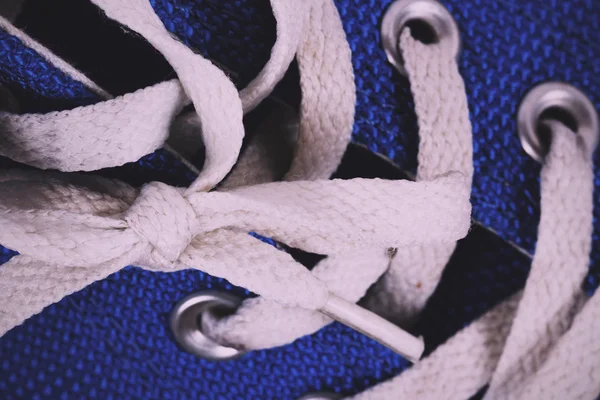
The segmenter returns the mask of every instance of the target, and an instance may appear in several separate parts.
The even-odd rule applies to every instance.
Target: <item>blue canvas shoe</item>
[[[600,278],[593,154],[598,140],[600,5],[590,0],[549,1],[407,0],[214,1],[202,0],[21,0],[0,4],[0,242],[2,246],[0,273],[0,393],[2,398],[395,399],[597,399],[600,391],[600,297],[594,294]]]

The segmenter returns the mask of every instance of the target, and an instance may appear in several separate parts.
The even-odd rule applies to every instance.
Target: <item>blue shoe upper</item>
[[[199,271],[154,273],[130,267],[51,306],[0,338],[0,398],[137,398],[294,399],[308,392],[328,390],[351,395],[397,374],[409,366],[406,360],[371,340],[335,322],[319,332],[284,347],[250,353],[237,360],[215,362],[199,359],[177,348],[168,327],[168,315],[175,303],[187,294],[204,289],[228,290],[245,297],[250,293]],[[523,286],[531,260],[512,245],[534,253],[539,215],[539,165],[523,153],[516,129],[516,111],[525,93],[540,82],[561,80],[581,88],[600,109],[600,3],[593,0],[497,0],[443,0],[461,29],[462,49],[459,65],[466,85],[474,137],[473,217],[480,223],[458,247],[416,330],[425,337],[428,352],[481,314]],[[87,2],[71,0],[29,0],[17,25],[75,65],[113,94],[121,94],[174,76],[171,68],[144,41],[105,19]],[[357,105],[353,141],[393,160],[399,170],[412,171],[416,168],[417,128],[408,81],[394,72],[379,44],[379,23],[389,0],[336,0],[353,54],[357,88]],[[274,38],[274,20],[267,0],[216,1],[212,0],[150,0],[165,26],[191,47],[223,66],[240,88],[250,81],[267,61]],[[59,70],[17,39],[0,29],[0,81],[11,89],[21,102],[23,112],[41,112],[71,108],[100,101],[94,93]],[[155,179],[183,187],[193,180],[192,173],[161,149],[135,163],[101,172],[138,185]],[[592,292],[600,282],[600,221],[596,218],[591,267],[585,287]],[[276,91],[289,102],[297,101],[298,93],[294,67]],[[388,168],[365,160],[365,169]],[[15,254],[3,248],[0,263]],[[2,167],[14,166],[10,160],[0,160]]]

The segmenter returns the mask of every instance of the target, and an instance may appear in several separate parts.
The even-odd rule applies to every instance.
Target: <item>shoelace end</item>
[[[374,313],[344,299],[330,292],[330,296],[327,303],[320,311],[339,322],[344,324],[360,332],[385,346],[414,363],[420,359],[424,351],[424,342],[422,337],[415,337],[392,323]]]

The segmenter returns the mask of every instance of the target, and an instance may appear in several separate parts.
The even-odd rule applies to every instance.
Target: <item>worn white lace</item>
[[[451,338],[421,362],[406,372],[355,397],[359,399],[415,398],[422,399],[468,399],[489,383],[486,399],[595,399],[600,391],[600,338],[597,334],[600,323],[600,297],[597,293],[590,299],[582,292],[581,285],[588,268],[592,233],[593,186],[594,182],[591,154],[585,154],[573,132],[559,123],[554,123],[551,149],[542,171],[542,199],[538,243],[530,274],[524,291],[503,302]]]
[[[46,209],[26,213],[7,198],[5,203],[13,206],[3,216],[8,228],[0,240],[21,253],[4,271],[9,277],[25,270],[19,263],[34,260],[71,267],[93,265],[96,270],[110,271],[131,263],[155,269],[169,270],[201,265],[204,271],[226,278],[280,304],[316,310],[363,331],[414,360],[422,353],[422,342],[339,296],[288,256],[246,235],[249,229],[292,246],[356,263],[347,256],[362,251],[388,256],[390,248],[454,241],[466,234],[469,226],[469,186],[461,173],[451,171],[423,184],[374,180],[322,181],[259,185],[221,193],[205,193],[223,178],[237,159],[243,133],[241,118],[245,95],[264,98],[288,66],[292,56],[278,57],[278,49],[293,48],[293,35],[279,33],[271,60],[255,81],[238,96],[232,84],[220,70],[170,36],[145,0],[123,4],[113,1],[97,2],[108,15],[146,37],[173,65],[181,81],[179,93],[188,93],[199,116],[207,159],[201,174],[188,190],[182,191],[160,184],[147,185],[134,202],[113,195],[113,199],[129,206],[127,212],[112,206],[108,215],[63,210],[64,200],[56,194],[47,195]],[[304,27],[311,33],[297,39],[303,97],[300,119],[299,146],[287,179],[312,178],[330,175],[338,163],[351,131],[355,97],[349,49],[334,5],[327,1],[308,5]],[[120,145],[134,130],[159,131],[158,142],[164,141],[172,114],[158,111],[144,118],[134,114],[129,122],[124,113],[157,107],[146,92],[139,97],[127,96],[93,106],[49,115],[2,115],[7,147],[14,146],[6,155],[45,168],[94,169],[116,163],[108,149],[116,143]],[[50,298],[75,289],[62,287],[48,295],[37,291],[28,308],[6,302],[7,328],[48,304]],[[277,2],[275,15],[280,25],[283,13],[290,15],[303,11],[305,6],[294,6],[289,2]],[[25,139],[30,129],[39,131],[38,141],[47,142],[48,147],[35,146]],[[77,187],[74,203],[87,203],[94,194]],[[145,90],[151,93],[172,93],[173,82]],[[122,157],[118,162],[130,161],[135,144],[118,151]],[[5,182],[12,187],[34,186],[30,176],[22,186],[8,175]],[[8,299],[22,298],[22,292],[14,284]],[[400,208],[397,199],[411,195]],[[434,224],[438,234],[422,228]],[[84,127],[91,127],[90,136],[83,136]],[[18,191],[7,191],[7,196],[19,197]],[[84,155],[71,149],[91,149]],[[373,198],[382,206],[373,210]],[[283,37],[292,44],[278,45]],[[47,232],[48,223],[58,231]],[[313,151],[314,143],[319,143],[320,151]],[[206,75],[205,81],[191,79]],[[38,192],[54,191],[52,186]],[[79,277],[78,287],[86,280]],[[159,115],[167,120],[151,119]],[[229,250],[234,242],[237,251]],[[239,347],[252,348],[242,342]]]
[[[464,87],[452,55],[438,45],[423,45],[405,32],[400,41],[415,100],[421,135],[418,182],[370,180],[324,181],[335,170],[351,134],[355,97],[350,53],[336,8],[330,0],[271,1],[279,30],[270,62],[253,82],[239,94],[221,71],[171,37],[166,31],[147,1],[93,0],[107,15],[141,34],[171,62],[179,79],[88,107],[44,115],[0,115],[0,153],[38,167],[67,171],[90,170],[131,162],[164,144],[173,121],[190,99],[196,108],[208,159],[196,182],[186,190],[154,182],[139,191],[119,181],[70,174],[9,171],[0,174],[0,242],[21,253],[0,268],[0,335],[43,308],[131,263],[162,272],[194,267],[259,293],[259,298],[247,300],[233,316],[206,324],[207,333],[218,341],[250,350],[281,345],[317,330],[332,320],[321,313],[333,297],[355,302],[384,274],[368,306],[405,324],[413,320],[435,288],[456,241],[465,235],[469,226],[472,161],[471,133]],[[587,398],[598,393],[600,340],[592,334],[600,313],[598,295],[589,300],[574,318],[583,297],[580,287],[588,262],[591,234],[593,176],[590,156],[577,147],[574,135],[558,124],[542,178],[542,216],[538,249],[525,291],[495,308],[455,336],[412,369],[357,396],[361,398],[467,398],[491,381],[488,398]],[[299,182],[267,183],[208,193],[234,167],[244,133],[240,117],[267,96],[282,76],[295,54],[300,65],[302,97],[298,150],[286,179]],[[295,247],[329,256],[310,273],[286,254],[247,235],[252,230]],[[238,163],[255,170],[266,166],[247,162],[244,153]],[[249,183],[240,178],[229,188]],[[390,248],[398,249],[390,266]]]

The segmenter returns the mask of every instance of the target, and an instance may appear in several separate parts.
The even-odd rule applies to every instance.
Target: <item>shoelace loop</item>
[[[168,271],[193,266],[246,287],[261,295],[239,313],[274,306],[299,307],[307,311],[301,318],[313,321],[313,309],[343,321],[364,317],[389,333],[394,331],[374,316],[330,289],[327,277],[347,252],[376,251],[385,256],[384,248],[398,248],[395,259],[410,260],[414,245],[420,251],[430,250],[430,244],[451,243],[435,249],[424,273],[431,274],[427,289],[433,291],[456,240],[468,232],[470,207],[468,201],[472,171],[471,148],[464,138],[470,134],[463,86],[450,53],[438,47],[421,47],[405,31],[401,39],[423,133],[418,183],[354,180],[350,182],[304,182],[255,186],[222,193],[205,192],[223,177],[234,161],[241,137],[235,136],[231,152],[218,134],[224,126],[209,124],[207,148],[215,153],[206,174],[186,191],[155,183],[146,186],[136,200],[137,191],[114,182],[90,179],[88,186],[76,185],[67,179],[54,185],[28,174],[2,178],[0,221],[6,229],[0,232],[0,241],[22,252],[0,269],[0,280],[3,284],[0,333],[6,331],[46,305],[133,262],[148,268]],[[542,179],[547,188],[560,187],[560,200],[550,191],[543,195],[543,206],[553,210],[556,202],[581,203],[576,217],[552,220],[558,212],[543,211],[539,242],[547,247],[536,255],[536,264],[565,273],[563,266],[576,259],[577,273],[555,283],[538,273],[542,268],[536,265],[518,308],[514,306],[520,296],[511,299],[462,332],[407,374],[374,389],[382,394],[391,387],[394,394],[430,389],[429,395],[469,395],[491,380],[490,398],[509,398],[514,394],[526,399],[546,389],[542,372],[570,356],[568,350],[598,313],[598,296],[587,303],[578,318],[572,319],[573,305],[578,302],[578,282],[586,269],[591,233],[591,165],[587,158],[581,164],[571,131],[565,130],[553,149]],[[146,33],[176,66],[185,88],[207,123],[213,112],[224,117],[201,97],[192,75],[180,61],[199,61],[189,50],[171,42],[160,23],[145,25],[143,20],[153,11],[144,0],[136,0],[129,5],[143,12],[135,13],[115,0],[97,0],[112,16]],[[250,229],[309,251],[326,253],[330,256],[311,273],[298,265],[286,254],[248,236]],[[461,355],[469,360],[467,367],[479,368],[465,378],[453,393],[436,365],[461,361]],[[551,335],[532,327],[526,311],[540,299],[539,289],[559,287],[555,295],[543,300],[547,307],[536,316],[543,327],[552,326]],[[335,15],[333,3],[315,1],[308,17],[309,24]],[[351,288],[350,301],[356,301],[377,276]],[[555,225],[569,234],[572,243],[555,242],[557,233],[546,228]],[[432,140],[440,131],[450,151],[432,156],[439,143]],[[213,67],[203,61],[193,66],[218,79]],[[431,376],[447,385],[436,392],[426,380]],[[418,296],[409,314],[419,310],[428,294]],[[242,112],[235,107],[234,120],[230,127],[238,128]],[[224,90],[230,97],[235,94],[229,81]],[[423,347],[407,356],[418,359]],[[25,189],[36,195],[25,201]],[[513,371],[526,371],[527,381]],[[495,343],[485,340],[491,329]],[[325,318],[310,328],[330,322]],[[558,174],[565,165],[569,174]],[[587,353],[581,359],[592,364]],[[544,362],[540,368],[530,360]],[[440,58],[432,63],[432,53]],[[539,339],[540,346],[529,345]]]
[[[293,261],[290,256],[249,237],[246,232],[253,231],[307,251],[329,255],[329,259],[358,272],[363,260],[357,253],[373,254],[385,267],[389,260],[384,249],[454,242],[466,234],[470,224],[470,169],[462,169],[462,156],[454,173],[454,162],[446,158],[419,183],[370,180],[297,182],[254,186],[225,193],[206,193],[231,170],[237,156],[243,134],[238,94],[221,71],[171,37],[161,24],[147,0],[135,0],[125,6],[117,0],[93,0],[111,17],[142,34],[171,62],[200,119],[207,155],[204,168],[192,186],[180,194],[175,189],[153,184],[146,188],[138,200],[126,202],[119,198],[106,199],[119,214],[100,214],[76,209],[80,204],[89,203],[98,194],[93,190],[69,194],[76,199],[74,209],[64,210],[57,203],[53,189],[33,187],[48,202],[38,210],[24,215],[18,204],[8,207],[2,217],[10,227],[0,238],[3,243],[36,260],[59,266],[93,268],[103,273],[89,272],[90,279],[132,263],[157,270],[173,270],[193,266],[247,288],[268,299],[284,305],[316,310],[356,328],[415,360],[422,352],[422,343],[381,318],[353,304],[384,270],[377,266],[366,280],[354,284],[350,302],[328,289],[328,284]],[[289,180],[312,179],[329,175],[335,168],[351,133],[355,94],[349,50],[335,5],[329,0],[316,0],[306,9],[307,17],[298,56],[303,92],[298,153],[288,174]],[[462,86],[460,82],[449,93],[452,100],[459,98],[460,118],[450,117],[452,135],[469,140],[464,92],[453,90]],[[415,60],[443,58],[432,64],[433,69],[451,68],[450,75],[459,80],[453,56],[438,48],[419,55],[420,50],[414,49]],[[418,82],[414,89],[436,103],[448,94],[432,90],[426,82]],[[76,120],[83,117],[82,126],[95,126],[97,114],[93,107],[73,113]],[[148,96],[143,90],[141,96],[107,102],[142,107]],[[282,0],[274,8],[276,18],[292,15],[295,9]],[[268,63],[268,68],[284,71],[291,58],[275,56],[276,64]],[[15,310],[9,305],[11,320],[18,321],[32,309]],[[255,87],[262,97],[275,83],[267,73],[270,84]],[[45,160],[45,146],[25,150]],[[468,144],[463,156],[470,157],[470,140],[464,141]],[[324,272],[336,264],[332,262],[322,264]],[[409,341],[415,345],[409,352],[403,348]],[[73,141],[87,141],[86,136],[76,136]],[[156,114],[168,119],[172,111]],[[110,134],[120,136],[125,132],[109,130]],[[183,102],[177,95],[176,108]],[[53,149],[61,159],[61,149]],[[54,301],[58,291],[47,299]],[[37,126],[39,119],[28,120]],[[440,269],[446,260],[439,260]],[[295,36],[282,34],[290,40]]]

